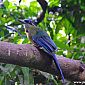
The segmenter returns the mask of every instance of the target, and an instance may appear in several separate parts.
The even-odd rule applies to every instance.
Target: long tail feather
[[[56,66],[60,72],[63,82],[64,84],[65,81],[64,76],[59,63],[57,59],[56,54],[52,54],[53,58],[54,61]]]

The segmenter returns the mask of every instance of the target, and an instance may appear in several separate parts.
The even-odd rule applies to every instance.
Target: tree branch
[[[37,0],[40,5],[42,9],[42,11],[38,17],[37,15],[37,19],[34,21],[35,25],[37,25],[44,19],[46,11],[48,4],[45,0]]]
[[[12,64],[23,66],[32,68],[41,70],[42,71],[51,73],[51,74],[60,76],[58,71],[58,74],[56,74],[56,69],[55,65],[51,60],[49,57],[50,57],[50,56],[46,54],[46,53],[41,50],[38,50],[37,48],[33,46],[28,44],[24,44],[23,46],[23,44],[19,45],[5,42],[0,42],[0,62]],[[61,56],[57,56],[57,58],[60,64],[62,70],[65,76],[65,78],[71,81],[84,81],[85,79],[85,64],[82,63],[78,60],[74,60],[66,58]]]

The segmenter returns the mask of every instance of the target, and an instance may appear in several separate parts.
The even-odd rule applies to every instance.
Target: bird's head
[[[24,26],[26,34],[28,33],[32,34],[31,35],[36,33],[37,28],[33,23],[31,20],[26,19],[22,20],[20,19],[19,21],[24,24],[25,24],[25,28]]]

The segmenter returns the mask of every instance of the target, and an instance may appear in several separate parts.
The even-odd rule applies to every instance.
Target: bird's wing
[[[34,42],[41,47],[43,47],[43,48],[47,53],[51,53],[55,51],[57,48],[53,41],[52,40],[49,36],[40,36],[36,35],[32,37]]]
[[[46,41],[55,51],[57,48],[57,47],[53,41],[49,36],[45,37],[42,37],[44,41]]]

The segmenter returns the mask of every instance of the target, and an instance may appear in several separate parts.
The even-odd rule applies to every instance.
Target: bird
[[[63,83],[64,83],[65,79],[61,68],[59,63],[57,59],[57,55],[55,53],[57,50],[57,46],[56,45],[51,38],[47,33],[48,32],[46,32],[39,27],[37,26],[33,23],[31,22],[33,21],[28,20],[24,20],[26,19],[22,20],[20,19],[19,21],[24,24],[25,24],[25,31],[28,38],[29,36],[30,41],[38,46],[38,47],[43,49],[47,54],[51,55],[53,59],[57,69],[59,70]]]

